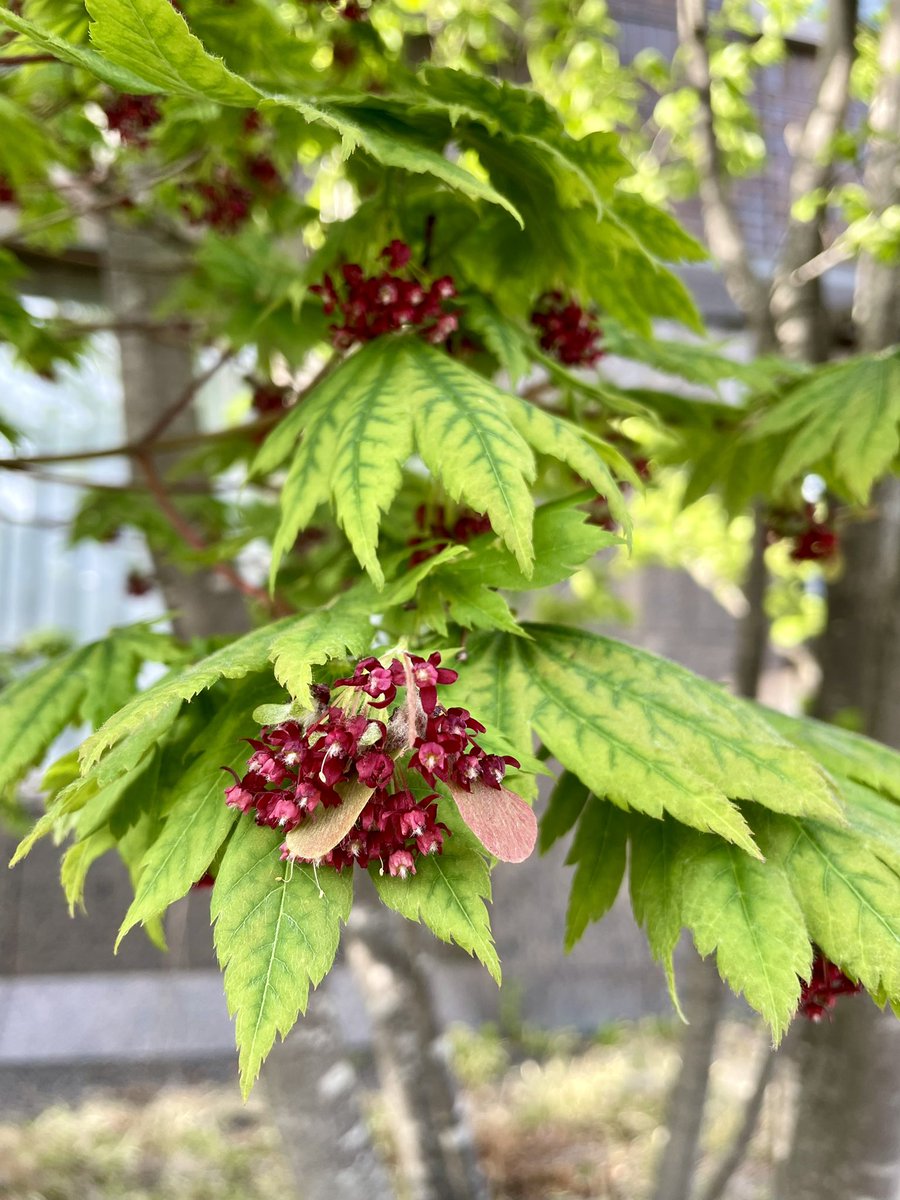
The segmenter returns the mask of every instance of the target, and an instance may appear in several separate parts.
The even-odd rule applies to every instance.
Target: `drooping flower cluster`
[[[254,811],[257,824],[292,833],[320,811],[358,802],[354,818],[330,847],[314,859],[287,840],[281,851],[284,858],[339,869],[380,863],[382,871],[403,878],[415,873],[418,856],[441,853],[448,828],[437,819],[437,793],[418,797],[409,786],[409,772],[416,772],[433,790],[436,778],[468,792],[477,783],[499,790],[508,765],[519,765],[513,758],[487,754],[473,736],[486,730],[464,708],[445,709],[437,703],[437,688],[455,683],[457,672],[441,666],[439,653],[426,659],[412,654],[385,664],[373,656],[357,662],[353,676],[335,681],[334,688],[346,689],[340,702],[332,703],[330,688],[314,688],[320,707],[305,721],[293,720],[262,730],[259,739],[248,739],[253,749],[245,774],[226,790],[226,803],[245,813]],[[406,696],[389,717],[386,712],[403,690]]]
[[[184,185],[192,198],[181,207],[190,224],[206,226],[218,232],[227,234],[236,232],[249,218],[255,193],[229,169],[224,167],[217,170],[213,178]]]
[[[477,536],[492,530],[490,520],[486,515],[465,509],[451,522],[442,504],[432,508],[421,504],[416,510],[415,522],[421,532],[406,543],[414,549],[409,561],[410,566],[414,566],[440,553],[450,543],[465,544]]]
[[[261,416],[281,412],[287,405],[291,389],[269,380],[258,384],[254,388],[251,399],[251,406],[254,412]]]
[[[361,265],[354,262],[341,266],[341,278],[337,283],[329,273],[325,275],[322,282],[311,287],[310,291],[322,299],[325,315],[340,313],[341,321],[330,326],[333,346],[341,350],[405,328],[415,328],[423,338],[436,345],[444,343],[458,327],[458,313],[445,307],[458,293],[451,276],[443,276],[425,285],[408,268],[412,253],[409,245],[395,238],[380,254],[387,268],[367,276]]]
[[[799,510],[774,509],[769,512],[767,520],[767,539],[770,544],[786,538],[792,542],[790,557],[795,562],[826,562],[834,560],[839,552],[840,542],[839,535],[833,524],[833,515],[829,509],[821,519],[817,517],[815,504],[807,503]]]
[[[142,597],[152,591],[156,586],[156,582],[151,576],[137,569],[132,569],[128,574],[126,578],[126,595],[133,597]]]
[[[17,200],[16,192],[10,180],[5,175],[0,175],[0,204],[15,204]]]
[[[253,109],[246,113],[238,139],[241,155],[236,168],[219,163],[207,178],[184,183],[181,188],[184,199],[181,210],[191,224],[204,225],[220,233],[231,234],[240,229],[250,217],[254,204],[261,198],[274,195],[284,189],[285,183],[275,163],[266,151],[270,133],[260,115]]]
[[[149,144],[149,132],[161,119],[161,114],[156,98],[152,95],[116,94],[104,107],[108,127],[110,131],[118,132],[123,144],[143,148]]]
[[[833,1009],[839,996],[857,994],[863,990],[861,985],[850,979],[839,967],[824,956],[820,951],[816,950],[810,982],[802,982],[798,1013],[814,1023],[821,1022]]]
[[[601,331],[594,316],[574,301],[555,290],[543,295],[531,315],[531,323],[541,331],[539,342],[541,348],[564,364],[571,366],[593,366],[605,353],[598,346]]]

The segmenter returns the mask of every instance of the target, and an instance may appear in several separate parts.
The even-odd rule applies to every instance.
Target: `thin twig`
[[[49,54],[31,54],[29,55],[20,55],[0,57],[0,69],[13,68],[29,65],[43,63],[51,63],[59,61],[55,55]]]
[[[847,240],[839,237],[827,248],[791,272],[787,280],[793,285],[802,285],[809,283],[825,274],[834,267],[854,258],[854,251]]]
[[[282,414],[269,414],[249,423],[206,432],[201,432],[162,439],[152,443],[130,442],[107,448],[59,453],[0,458],[0,469],[27,470],[34,466],[50,465],[122,457],[136,457],[150,449],[157,453],[187,449],[237,436],[250,437],[268,430],[282,418]]]
[[[197,323],[180,318],[170,320],[148,319],[135,319],[89,322],[81,322],[66,320],[48,323],[47,327],[56,337],[80,337],[103,332],[122,333],[171,333],[195,337],[198,330]]]
[[[237,350],[232,347],[226,347],[210,367],[192,380],[182,393],[160,416],[139,440],[139,444],[144,447],[151,446],[158,441],[159,437],[169,426],[189,405],[199,392],[218,372],[224,365],[235,357]]]
[[[103,481],[95,481],[74,476],[59,474],[29,467],[21,468],[28,478],[41,482],[71,486],[89,490],[117,493],[147,492],[149,489],[133,482],[123,483],[111,483]],[[209,495],[216,494],[206,484],[185,482],[172,485],[169,490],[174,493],[189,495]]]
[[[768,286],[757,274],[751,262],[745,233],[737,214],[717,133],[712,103],[712,85],[708,39],[708,0],[677,0],[677,26],[687,84],[696,96],[698,107],[695,129],[698,148],[699,191],[706,233],[712,252],[719,261],[730,293],[735,302],[755,329],[760,342],[769,342]]]
[[[146,449],[136,456],[147,480],[149,490],[156,501],[158,507],[173,529],[190,548],[203,553],[210,548],[204,539],[193,527],[173,502],[150,454]],[[270,597],[266,591],[245,581],[231,563],[214,563],[211,568],[242,594],[266,606],[276,615],[283,616],[292,611],[278,596]]]
[[[94,215],[115,209],[141,192],[149,190],[172,177],[179,175],[202,159],[205,149],[190,154],[143,178],[137,176],[130,182],[126,180],[126,189],[106,197],[94,197],[90,203],[70,207],[48,214],[12,231],[0,240],[0,246],[12,246],[25,241],[30,237],[63,222]]]
[[[766,1093],[777,1063],[778,1051],[769,1046],[765,1048],[763,1060],[760,1065],[754,1090],[745,1107],[741,1124],[729,1148],[722,1158],[707,1186],[700,1195],[700,1200],[721,1200],[731,1179],[741,1164],[749,1148],[756,1130],[762,1110]]]
[[[97,450],[90,450],[0,458],[0,469],[27,470],[34,466],[50,465],[122,457],[137,458],[151,450],[156,454],[186,449],[236,436],[251,437],[258,433],[264,433],[284,418],[285,413],[274,413],[265,415],[250,423],[207,432],[201,432],[156,440],[152,444],[146,439]],[[337,364],[342,358],[338,355],[333,355],[297,395],[295,405],[303,401]]]

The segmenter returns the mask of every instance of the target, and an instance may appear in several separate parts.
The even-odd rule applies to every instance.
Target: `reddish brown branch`
[[[285,414],[275,413],[265,415],[248,424],[207,432],[202,432],[152,440],[147,434],[140,441],[124,443],[104,449],[0,458],[0,469],[27,470],[34,466],[61,464],[119,457],[139,458],[151,450],[156,454],[187,449],[237,436],[253,437],[270,429],[282,419]],[[297,395],[297,403],[301,402],[336,365],[340,358],[335,356],[328,360],[315,376]],[[181,409],[214,372],[212,370],[198,377],[175,403]],[[216,371],[228,359],[224,359],[215,366]]]
[[[141,446],[153,445],[174,420],[189,406],[198,393],[237,352],[234,348],[226,348],[220,354],[215,362],[206,370],[192,380],[182,393],[160,416],[150,427],[140,440]]]
[[[76,487],[88,490],[115,493],[146,492],[150,489],[134,483],[111,483],[91,480],[69,475],[64,475],[32,468],[28,466],[14,469],[20,469],[27,473],[28,477],[37,481]],[[202,484],[185,482],[169,486],[170,493],[196,495],[211,495],[213,490]]]
[[[61,464],[119,457],[137,457],[150,449],[157,453],[176,451],[238,436],[252,437],[269,429],[281,419],[281,414],[265,415],[252,423],[208,432],[182,435],[150,442],[146,441],[125,443],[103,449],[28,456],[19,456],[0,460],[0,469],[26,470],[34,466]]]
[[[55,55],[49,54],[32,54],[28,55],[17,55],[0,57],[0,69],[11,68],[15,68],[28,65],[44,63],[51,63],[59,61]]]
[[[180,538],[192,549],[203,553],[210,548],[205,540],[193,527],[173,502],[150,454],[145,449],[135,455],[147,480],[148,488],[155,500],[160,511]],[[271,610],[274,615],[281,616],[288,615],[292,610],[280,597],[270,597],[266,591],[246,582],[231,563],[214,563],[211,568],[242,594],[262,604]]]

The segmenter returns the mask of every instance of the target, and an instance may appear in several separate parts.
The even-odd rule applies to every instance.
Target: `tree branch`
[[[151,444],[143,440],[100,449],[4,458],[0,458],[0,469],[25,470],[38,466],[97,460],[120,457],[136,457],[151,449],[158,453],[190,449],[200,445],[227,439],[234,436],[251,436],[267,431],[281,419],[281,414],[269,414],[249,423],[217,430],[160,439]]]
[[[65,485],[92,491],[102,491],[112,493],[139,493],[149,491],[146,487],[133,482],[115,483],[86,479],[72,475],[66,475],[35,469],[30,466],[24,466],[20,468],[29,478],[42,482]],[[189,495],[214,495],[213,489],[201,483],[182,482],[168,486],[170,493]]]
[[[773,343],[768,303],[768,286],[757,274],[750,261],[745,234],[740,224],[729,187],[716,132],[711,97],[711,77],[708,44],[708,15],[707,0],[677,0],[677,28],[687,81],[698,99],[697,127],[699,192],[706,235],[713,254],[719,262],[730,295],[756,334],[760,349],[769,349]]]
[[[855,57],[855,40],[857,25],[857,0],[829,0],[826,35],[819,53],[819,73],[815,99],[798,140],[791,173],[789,190],[791,204],[829,186],[833,176],[833,143],[844,126],[849,101],[851,73]],[[772,287],[771,308],[779,347],[788,357],[815,362],[827,357],[828,336],[818,277],[799,282],[796,273],[822,252],[821,228],[822,216],[820,212],[814,219],[805,221],[791,216],[783,240]]]
[[[32,236],[66,221],[99,214],[116,209],[125,201],[129,200],[167,180],[183,173],[203,158],[206,150],[199,150],[191,153],[143,177],[137,172],[132,179],[125,179],[125,189],[106,196],[93,194],[89,202],[78,205],[72,204],[65,208],[50,213],[12,231],[0,239],[0,247],[14,247]],[[62,191],[68,190],[64,184],[56,189]]]
[[[192,380],[179,397],[160,416],[139,440],[144,447],[151,446],[156,443],[160,436],[192,401],[203,387],[213,378],[224,365],[235,357],[237,350],[232,347],[226,347],[210,367]]]
[[[173,502],[150,454],[146,449],[136,456],[147,481],[148,489],[155,500],[160,511],[180,538],[193,550],[203,552],[209,549],[207,542],[193,527]],[[275,615],[283,616],[292,611],[278,596],[270,597],[265,590],[248,583],[231,563],[215,563],[211,568],[242,594],[262,604]]]
[[[738,625],[736,640],[735,689],[738,695],[752,699],[757,697],[769,638],[769,621],[765,609],[765,598],[768,585],[768,572],[765,560],[767,540],[767,524],[762,506],[758,501],[753,508],[754,526],[751,544],[751,555],[743,587],[747,608]]]
[[[767,1045],[763,1052],[763,1058],[760,1064],[754,1090],[746,1104],[740,1126],[730,1146],[700,1196],[700,1200],[721,1200],[730,1181],[744,1159],[754,1136],[758,1124],[767,1090],[777,1064],[779,1052]]]
[[[0,69],[15,68],[27,65],[58,62],[59,60],[55,55],[49,54],[36,54],[26,55],[17,55],[0,57]]]
[[[881,35],[879,50],[880,79],[869,112],[870,139],[863,183],[869,194],[875,221],[889,208],[900,203],[900,36],[900,0],[892,0]],[[879,350],[900,340],[900,264],[880,262],[870,255],[862,254],[858,265],[853,310],[860,346],[865,351]]]

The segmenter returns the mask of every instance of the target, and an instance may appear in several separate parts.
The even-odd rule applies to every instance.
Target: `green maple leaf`
[[[895,350],[874,355],[857,356],[843,363],[825,366],[778,397],[752,428],[751,439],[777,438],[780,455],[772,483],[776,489],[783,487],[817,468],[857,502],[866,504],[874,482],[888,471],[900,447],[900,357]]]
[[[239,1051],[242,1090],[246,1098],[277,1035],[284,1037],[307,1006],[310,984],[317,985],[329,971],[337,949],[341,925],[349,916],[352,894],[351,873],[281,863],[278,834],[243,819],[229,843],[219,869],[211,900],[217,956],[224,972],[225,991],[230,1013],[236,1018],[236,1040]]]
[[[452,835],[445,838],[443,852],[438,855],[419,856],[416,863],[416,874],[403,879],[381,874],[373,867],[370,872],[382,902],[406,918],[424,923],[441,940],[457,944],[480,960],[499,985],[500,981],[500,963],[494,946],[486,904],[491,898],[490,872],[481,851],[457,816],[448,813],[446,804],[441,809],[441,819],[452,828]]]
[[[719,972],[735,991],[743,992],[750,1004],[765,1017],[778,1041],[795,1015],[800,995],[800,977],[809,978],[812,960],[810,938],[803,911],[795,898],[787,874],[771,861],[762,864],[736,848],[706,836],[685,832],[681,847],[682,922],[692,930],[698,951],[704,956],[715,951]]]

